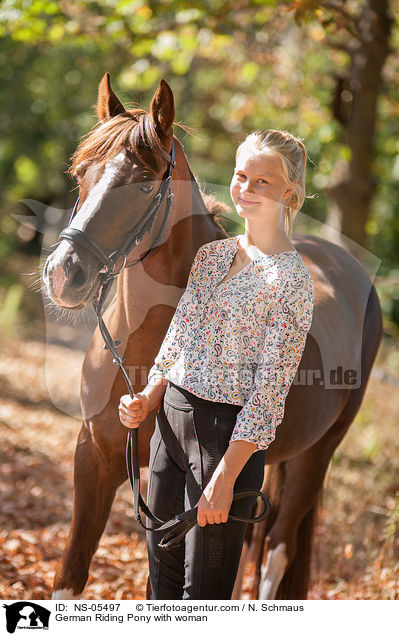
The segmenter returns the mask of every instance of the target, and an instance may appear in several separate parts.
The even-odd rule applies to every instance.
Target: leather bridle
[[[103,276],[102,284],[115,278],[125,266],[127,257],[133,247],[139,243],[147,232],[150,234],[158,211],[166,197],[166,208],[163,221],[151,247],[144,256],[130,266],[137,264],[146,258],[158,244],[158,240],[162,236],[169,214],[173,199],[172,182],[172,171],[176,164],[174,140],[172,138],[172,146],[170,155],[164,151],[164,155],[168,162],[168,168],[162,180],[158,191],[143,216],[130,231],[121,246],[107,256],[100,247],[82,231],[71,226],[76,215],[79,199],[76,201],[67,227],[60,232],[59,239],[64,239],[90,252],[102,263],[103,267],[99,274]],[[122,257],[122,264],[119,270],[115,271],[116,265]]]
[[[92,302],[97,319],[99,329],[104,341],[104,348],[109,350],[113,357],[113,363],[119,367],[132,400],[135,395],[130,379],[124,364],[124,358],[116,351],[122,341],[113,339],[107,328],[103,319],[104,304],[113,281],[125,267],[130,267],[143,261],[157,246],[162,235],[169,215],[173,199],[172,182],[172,170],[176,165],[174,139],[172,139],[171,154],[164,152],[168,166],[157,193],[142,217],[128,234],[121,247],[108,255],[81,230],[73,228],[72,224],[77,212],[79,197],[75,204],[67,227],[60,232],[59,239],[67,241],[88,251],[96,257],[102,265],[99,274],[101,278],[97,295]],[[140,470],[138,454],[138,428],[130,429],[127,436],[126,457],[127,470],[134,497],[134,507],[136,520],[145,530],[156,531],[168,531],[159,544],[160,548],[169,549],[175,546],[188,531],[196,524],[197,508],[189,510],[166,522],[159,519],[149,510],[140,493]],[[140,259],[126,266],[126,260],[133,247],[139,243],[147,232],[150,234],[158,211],[166,199],[165,213],[159,230],[150,248]],[[271,506],[267,497],[261,491],[240,491],[235,493],[234,500],[238,500],[248,496],[261,497],[264,506],[263,510],[258,516],[250,518],[229,514],[229,518],[245,522],[258,522],[264,520],[270,512]],[[140,516],[140,510],[158,527],[152,528],[145,525]],[[123,262],[117,270],[116,267],[121,258]]]

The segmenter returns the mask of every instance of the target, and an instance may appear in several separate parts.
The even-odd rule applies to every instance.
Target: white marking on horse
[[[74,591],[70,588],[66,588],[64,589],[60,589],[53,591],[52,596],[52,600],[80,600],[81,596],[79,595],[74,595]]]
[[[100,179],[91,190],[87,198],[74,218],[71,225],[74,228],[84,231],[86,225],[98,210],[105,196],[112,186],[116,179],[126,159],[125,152],[122,151],[114,158],[106,162],[104,172]],[[66,256],[71,247],[67,240],[62,240],[60,244],[50,257],[50,261],[54,272],[54,268],[63,263]],[[47,276],[44,276],[44,281],[47,287],[50,285]],[[53,279],[53,272],[51,276]]]
[[[72,223],[73,228],[83,231],[90,220],[96,213],[100,207],[105,196],[112,186],[125,162],[126,158],[125,152],[121,151],[120,153],[106,163],[103,175],[90,191],[88,196],[77,213]]]
[[[265,600],[270,599],[274,599],[276,596],[277,590],[287,568],[288,560],[286,553],[286,546],[284,543],[280,543],[277,547],[269,551],[267,559],[266,565],[261,567],[261,579],[259,591],[259,599]]]

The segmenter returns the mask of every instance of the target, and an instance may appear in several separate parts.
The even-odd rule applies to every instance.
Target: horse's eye
[[[150,183],[144,183],[139,186],[139,187],[141,191],[147,194],[151,193],[153,190],[153,185]]]

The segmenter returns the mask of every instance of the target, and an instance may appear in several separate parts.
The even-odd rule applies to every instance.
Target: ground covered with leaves
[[[0,532],[0,599],[50,599],[53,577],[66,541],[72,513],[72,482],[74,449],[81,421],[54,407],[53,390],[50,398],[44,372],[45,357],[59,383],[58,403],[68,405],[68,395],[76,394],[75,382],[81,355],[66,348],[30,340],[3,342],[0,364],[0,439],[1,461],[0,506],[2,520]],[[345,439],[337,451],[330,468],[316,530],[310,599],[399,599],[399,440],[397,422],[399,407],[398,385],[390,378],[376,376],[371,379],[362,408]],[[105,531],[93,560],[89,580],[83,596],[88,599],[145,599],[147,568],[145,540],[133,517],[131,488],[126,482],[119,490]],[[376,364],[381,366],[387,358],[383,351]]]

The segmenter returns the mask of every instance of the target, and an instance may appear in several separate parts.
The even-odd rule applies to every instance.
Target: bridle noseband
[[[101,279],[97,295],[93,302],[99,328],[104,341],[104,348],[109,350],[113,357],[113,363],[119,366],[131,398],[136,396],[124,363],[124,358],[116,350],[122,341],[113,339],[106,326],[102,317],[105,301],[113,281],[126,266],[126,259],[133,247],[139,243],[147,232],[151,233],[157,212],[166,198],[165,213],[159,230],[149,250],[139,259],[127,267],[135,265],[143,261],[157,246],[162,235],[169,215],[173,199],[172,182],[172,170],[176,165],[174,140],[172,139],[171,153],[164,153],[169,165],[160,185],[159,189],[143,216],[129,233],[121,247],[108,255],[82,231],[71,226],[76,215],[79,197],[75,204],[67,227],[62,230],[59,237],[88,251],[96,257],[102,265],[99,275]],[[128,430],[126,453],[126,463],[129,480],[133,491],[135,516],[137,521],[145,530],[156,531],[168,531],[159,544],[162,549],[169,549],[175,547],[187,532],[196,524],[197,514],[196,508],[187,511],[166,522],[158,519],[149,509],[140,494],[140,468],[138,454],[138,428]],[[250,496],[262,498],[263,510],[257,517],[246,517],[229,514],[229,518],[250,523],[262,521],[269,515],[271,508],[268,498],[261,491],[240,491],[235,493],[234,501]],[[158,527],[152,528],[145,525],[140,517],[140,510]],[[116,265],[122,257],[122,265],[116,271]]]

